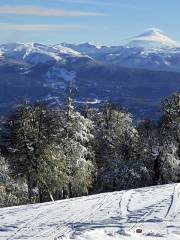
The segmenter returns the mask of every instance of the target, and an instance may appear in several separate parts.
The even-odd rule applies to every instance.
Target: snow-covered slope
[[[91,57],[95,60],[101,61],[108,64],[114,64],[125,67],[132,68],[136,68],[153,70],[174,71],[180,71],[180,44],[171,39],[167,36],[159,29],[151,28],[153,29],[148,29],[143,33],[134,37],[130,38],[130,42],[122,46],[102,46],[88,43],[76,45],[77,44],[63,44],[63,46],[73,49],[79,52],[84,55],[87,55]]]
[[[171,48],[178,47],[178,45],[175,41],[164,35],[160,29],[154,28],[149,28],[151,29],[147,29],[144,33],[134,37],[131,40],[127,45],[128,47],[135,48],[140,47],[148,49],[151,48]]]
[[[62,43],[61,46],[62,46],[73,49],[76,51],[77,51],[85,55],[90,55],[90,57],[93,53],[93,55],[100,51],[100,50],[104,48],[104,46],[99,45],[87,42],[88,43],[76,44]]]
[[[54,46],[49,46],[37,43],[29,43],[25,44],[21,43],[12,43],[10,44],[6,44],[0,45],[0,55],[2,56],[20,61],[24,61],[31,64],[39,64],[50,63],[63,62],[68,58],[79,58],[83,56],[80,53],[76,51],[60,45]]]
[[[169,240],[180,240],[180,184],[174,184],[170,185],[166,185],[119,192],[108,193],[48,203],[8,208],[0,209],[0,240],[26,240],[24,239],[41,240],[45,239],[54,240],[68,240],[72,239],[79,240],[128,240],[143,239],[152,240],[156,239]]]
[[[77,59],[81,65],[82,61],[86,62],[94,62],[99,61],[109,65],[110,64],[118,65],[122,67],[146,69],[152,70],[175,71],[180,71],[180,45],[163,34],[161,30],[152,28],[145,31],[145,32],[130,39],[129,43],[123,46],[103,46],[91,43],[75,44],[63,43],[55,45],[47,45],[35,43],[26,43],[28,44],[16,43],[6,44],[0,45],[0,56],[32,64],[34,65],[50,63],[52,65],[58,63],[66,64],[67,63],[74,63]]]
[[[179,48],[180,44],[170,38],[163,33],[160,29],[154,28],[150,28],[146,30],[142,34],[132,37],[128,43],[123,46],[124,45],[115,46],[111,46],[109,47],[95,44],[91,43],[75,44],[63,43],[61,44],[62,46],[70,48],[82,53],[83,54],[95,54],[111,52],[111,53],[122,49],[123,47],[134,48],[154,49],[155,50],[162,49]]]

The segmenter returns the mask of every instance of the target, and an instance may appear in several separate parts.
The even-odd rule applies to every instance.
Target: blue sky
[[[180,32],[179,28],[180,24],[180,16],[179,12],[180,6],[180,0],[94,0],[15,0],[0,0],[0,43],[11,42],[39,42],[49,44],[64,42],[78,43],[85,42],[90,42],[109,45],[114,45],[122,43],[132,36],[139,34],[147,28],[154,27],[159,28],[176,41],[180,42]]]

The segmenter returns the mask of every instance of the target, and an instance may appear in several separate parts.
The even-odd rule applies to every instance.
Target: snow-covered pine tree
[[[159,130],[156,123],[150,118],[146,118],[145,120],[138,123],[137,129],[140,137],[141,145],[145,145],[144,146],[146,150],[146,158],[143,160],[146,160],[146,165],[149,171],[150,176],[151,180],[151,185],[155,184],[156,185],[158,183],[160,175],[159,157],[160,151],[160,139]]]
[[[60,183],[64,181],[64,176],[66,175],[66,171],[64,154],[55,142],[54,138],[56,133],[53,127],[54,125],[54,116],[47,108],[44,104],[38,103],[32,105],[25,103],[18,106],[14,114],[7,120],[3,135],[4,145],[7,154],[6,155],[12,172],[18,177],[24,178],[28,186],[29,203],[33,201],[33,189],[37,188],[40,202],[50,200],[49,195],[52,199],[52,194],[55,190],[55,187],[60,185]],[[54,173],[58,171],[58,175]]]
[[[102,114],[102,121],[101,128],[98,133],[97,138],[96,159],[98,170],[98,176],[97,183],[100,187],[100,191],[118,190],[133,187],[138,187],[148,183],[149,179],[149,173],[145,162],[146,152],[144,145],[140,143],[140,139],[138,133],[133,125],[131,115],[120,109],[115,108],[115,109],[112,108],[107,112],[110,113],[110,117],[108,117],[108,125],[107,122],[107,114],[103,114],[106,112],[107,104]],[[140,181],[143,179],[145,181]]]
[[[93,134],[93,125],[92,121],[82,116],[79,112],[75,111],[73,106],[71,94],[72,90],[69,89],[70,85],[68,88],[67,102],[67,106],[65,111],[60,111],[59,121],[61,125],[59,128],[59,145],[63,148],[67,163],[69,172],[69,184],[65,187],[68,197],[79,196],[84,194],[88,194],[89,188],[91,187],[93,179],[94,166],[93,161],[94,157],[94,153],[92,148]]]
[[[27,201],[27,190],[26,185],[16,179],[16,180],[11,177],[11,173],[7,163],[4,158],[0,155],[0,207],[7,207],[17,205],[25,204]]]
[[[180,93],[175,93],[170,96],[170,97],[163,100],[161,104],[161,110],[163,113],[163,115],[161,119],[159,128],[161,145],[161,149],[159,158],[159,162],[161,174],[160,173],[159,183],[168,183],[173,182],[180,181],[180,126]]]

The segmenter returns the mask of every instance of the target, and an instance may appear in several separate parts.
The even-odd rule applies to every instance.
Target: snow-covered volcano
[[[149,29],[148,29],[143,33],[132,38],[131,37],[131,41],[127,44],[128,47],[135,48],[139,47],[148,48],[171,48],[178,47],[178,43],[171,39],[165,35],[163,33],[160,29],[155,28],[151,28]]]

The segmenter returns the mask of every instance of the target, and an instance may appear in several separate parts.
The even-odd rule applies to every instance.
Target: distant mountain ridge
[[[47,45],[36,43],[13,43],[0,45],[0,114],[8,113],[19,99],[27,99],[30,101],[41,100],[49,102],[51,104],[62,103],[65,99],[67,82],[72,80],[74,88],[74,102],[80,102],[101,103],[107,98],[113,102],[124,106],[138,117],[157,116],[158,107],[160,100],[175,91],[180,91],[180,48],[177,43],[162,34],[159,30],[152,29],[131,39],[129,45],[108,47],[86,43],[77,45],[65,43],[53,45]],[[139,46],[143,43],[143,46]]]
[[[130,42],[128,44],[117,46],[109,46],[111,47],[89,44],[91,43],[79,44],[80,45],[64,43],[62,45],[69,48],[73,49],[79,52],[84,55],[87,55],[95,60],[110,64],[114,64],[118,65],[122,67],[135,68],[154,70],[171,71],[176,71],[180,72],[180,44],[171,39],[163,34],[161,30],[153,28],[152,29],[148,29],[143,33],[134,37],[130,38]]]
[[[26,43],[28,44],[20,43],[11,43],[9,44],[4,44],[0,45],[0,56],[2,56],[8,58],[26,62],[34,65],[48,63],[65,61],[72,57],[72,59],[77,58],[84,57],[82,54],[74,50],[61,45],[51,46],[46,45],[37,43]]]
[[[147,29],[144,33],[131,38],[129,43],[123,46],[113,46],[109,47],[105,46],[97,45],[91,43],[75,44],[63,43],[55,45],[47,45],[36,43],[26,43],[28,44],[18,43],[4,44],[0,45],[0,56],[26,62],[35,65],[48,63],[67,62],[75,61],[78,59],[82,59],[87,58],[91,61],[99,61],[105,64],[114,64],[123,67],[165,71],[175,71],[180,72],[180,45],[173,40],[166,36],[158,29]]]

